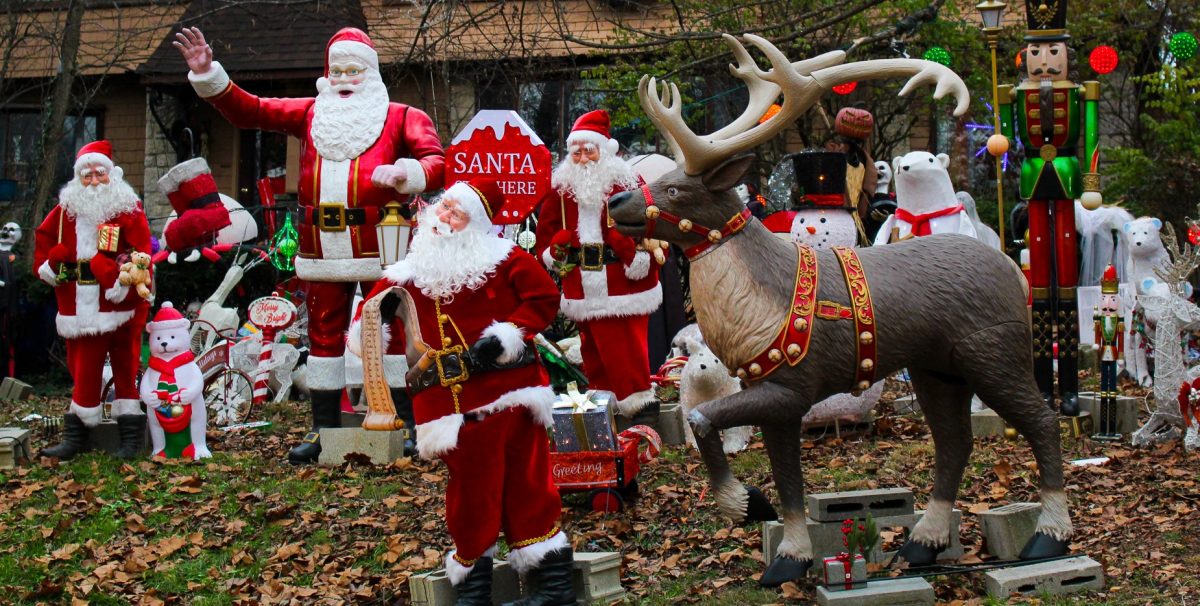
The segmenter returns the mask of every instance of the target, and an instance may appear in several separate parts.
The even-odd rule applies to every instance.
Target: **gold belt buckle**
[[[580,253],[580,269],[588,271],[598,271],[603,269],[604,261],[603,257],[604,247],[604,243],[586,243],[582,245]],[[590,250],[595,251],[596,261],[594,265],[587,262],[588,257],[586,252]]]
[[[82,285],[95,285],[99,282],[96,280],[94,274],[91,279],[84,279],[84,267],[86,266],[90,268],[90,259],[78,260],[75,267],[76,279],[77,284]]]
[[[318,207],[318,226],[321,231],[330,232],[338,232],[345,231],[346,227],[345,213],[346,207],[340,203],[321,203]]]
[[[445,387],[464,382],[468,380],[469,376],[464,353],[465,349],[462,345],[455,345],[441,350],[434,351],[433,355],[440,384]],[[459,373],[451,376],[446,375],[445,369],[442,358],[450,355],[457,355],[459,360]]]

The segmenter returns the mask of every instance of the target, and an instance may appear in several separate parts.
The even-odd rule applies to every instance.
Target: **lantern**
[[[1195,56],[1199,45],[1195,36],[1187,32],[1180,32],[1173,35],[1170,39],[1169,44],[1169,48],[1172,54],[1178,59],[1185,62],[1189,60]]]
[[[939,46],[935,46],[930,48],[924,53],[923,58],[928,61],[935,62],[947,67],[951,66],[952,60],[952,55],[944,48]]]
[[[1102,75],[1108,74],[1115,70],[1119,62],[1117,51],[1111,47],[1106,45],[1101,45],[1093,49],[1089,55],[1089,64],[1096,73]]]
[[[853,81],[837,85],[832,87],[832,91],[840,95],[849,95],[856,89],[857,85],[857,81]]]
[[[976,5],[976,9],[980,11],[981,20],[985,30],[997,30],[1001,28],[1002,15],[1007,7],[1006,3],[996,0],[985,0]]]
[[[393,201],[385,204],[383,217],[376,226],[381,265],[387,266],[404,259],[407,249],[412,225],[401,214],[402,205],[398,202]]]

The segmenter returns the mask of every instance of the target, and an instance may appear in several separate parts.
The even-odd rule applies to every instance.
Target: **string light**
[[[831,87],[834,93],[841,95],[849,95],[856,89],[857,85],[857,81],[853,81]]]
[[[952,57],[949,51],[942,47],[938,46],[935,46],[930,48],[924,53],[923,58],[928,61],[934,62],[950,68],[952,61]]]
[[[1105,45],[1101,45],[1093,49],[1089,55],[1089,64],[1096,73],[1102,75],[1108,74],[1114,71],[1118,65],[1119,59],[1117,51],[1110,46]]]
[[[1195,36],[1188,32],[1178,32],[1171,37],[1169,43],[1170,52],[1179,60],[1185,62],[1189,60],[1195,56],[1199,45]]]

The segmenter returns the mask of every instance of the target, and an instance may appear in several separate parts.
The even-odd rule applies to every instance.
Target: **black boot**
[[[491,557],[484,556],[479,558],[463,582],[455,587],[456,593],[455,606],[491,606],[492,602],[493,561]]]
[[[572,579],[573,565],[573,551],[568,547],[548,553],[538,567],[529,573],[528,583],[535,589],[529,596],[508,604],[504,606],[574,606],[577,600]]]
[[[321,449],[319,431],[323,428],[336,428],[341,426],[341,390],[311,390],[311,405],[313,424],[313,429],[305,437],[302,442],[291,450],[288,455],[289,462],[296,464],[306,464],[315,463],[318,459]]]
[[[122,459],[135,459],[142,453],[144,444],[147,425],[147,418],[145,414],[129,414],[116,416],[120,440],[120,446],[115,456]]]
[[[412,401],[405,388],[391,388],[390,391],[397,417],[404,422],[405,428],[408,432],[408,436],[405,440],[404,445],[404,454],[407,456],[416,456],[416,444],[415,421]]]
[[[1058,376],[1059,396],[1061,400],[1060,411],[1063,416],[1079,416],[1078,394],[1079,377],[1078,370],[1079,323],[1075,287],[1058,289]]]
[[[1053,366],[1054,362],[1052,346],[1053,341],[1052,330],[1052,313],[1051,300],[1044,298],[1034,298],[1032,304],[1032,338],[1034,373],[1038,388],[1047,407],[1054,409],[1054,397],[1053,393],[1054,379]]]
[[[77,415],[69,413],[64,416],[63,441],[56,446],[45,448],[40,451],[39,456],[51,457],[63,460],[69,460],[78,454],[90,450],[88,446],[90,430]]]

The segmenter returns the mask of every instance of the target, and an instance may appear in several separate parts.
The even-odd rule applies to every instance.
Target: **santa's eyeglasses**
[[[585,155],[594,158],[598,155],[599,150],[598,146],[592,143],[582,143],[569,146],[568,149],[572,157],[577,159]]]
[[[354,67],[344,69],[333,67],[331,67],[329,73],[330,77],[340,77],[344,76],[349,77],[356,77],[364,73],[366,70]]]
[[[96,167],[94,168],[85,168],[79,172],[79,178],[81,183],[86,186],[95,183],[103,184],[109,182],[108,170],[103,167]]]

